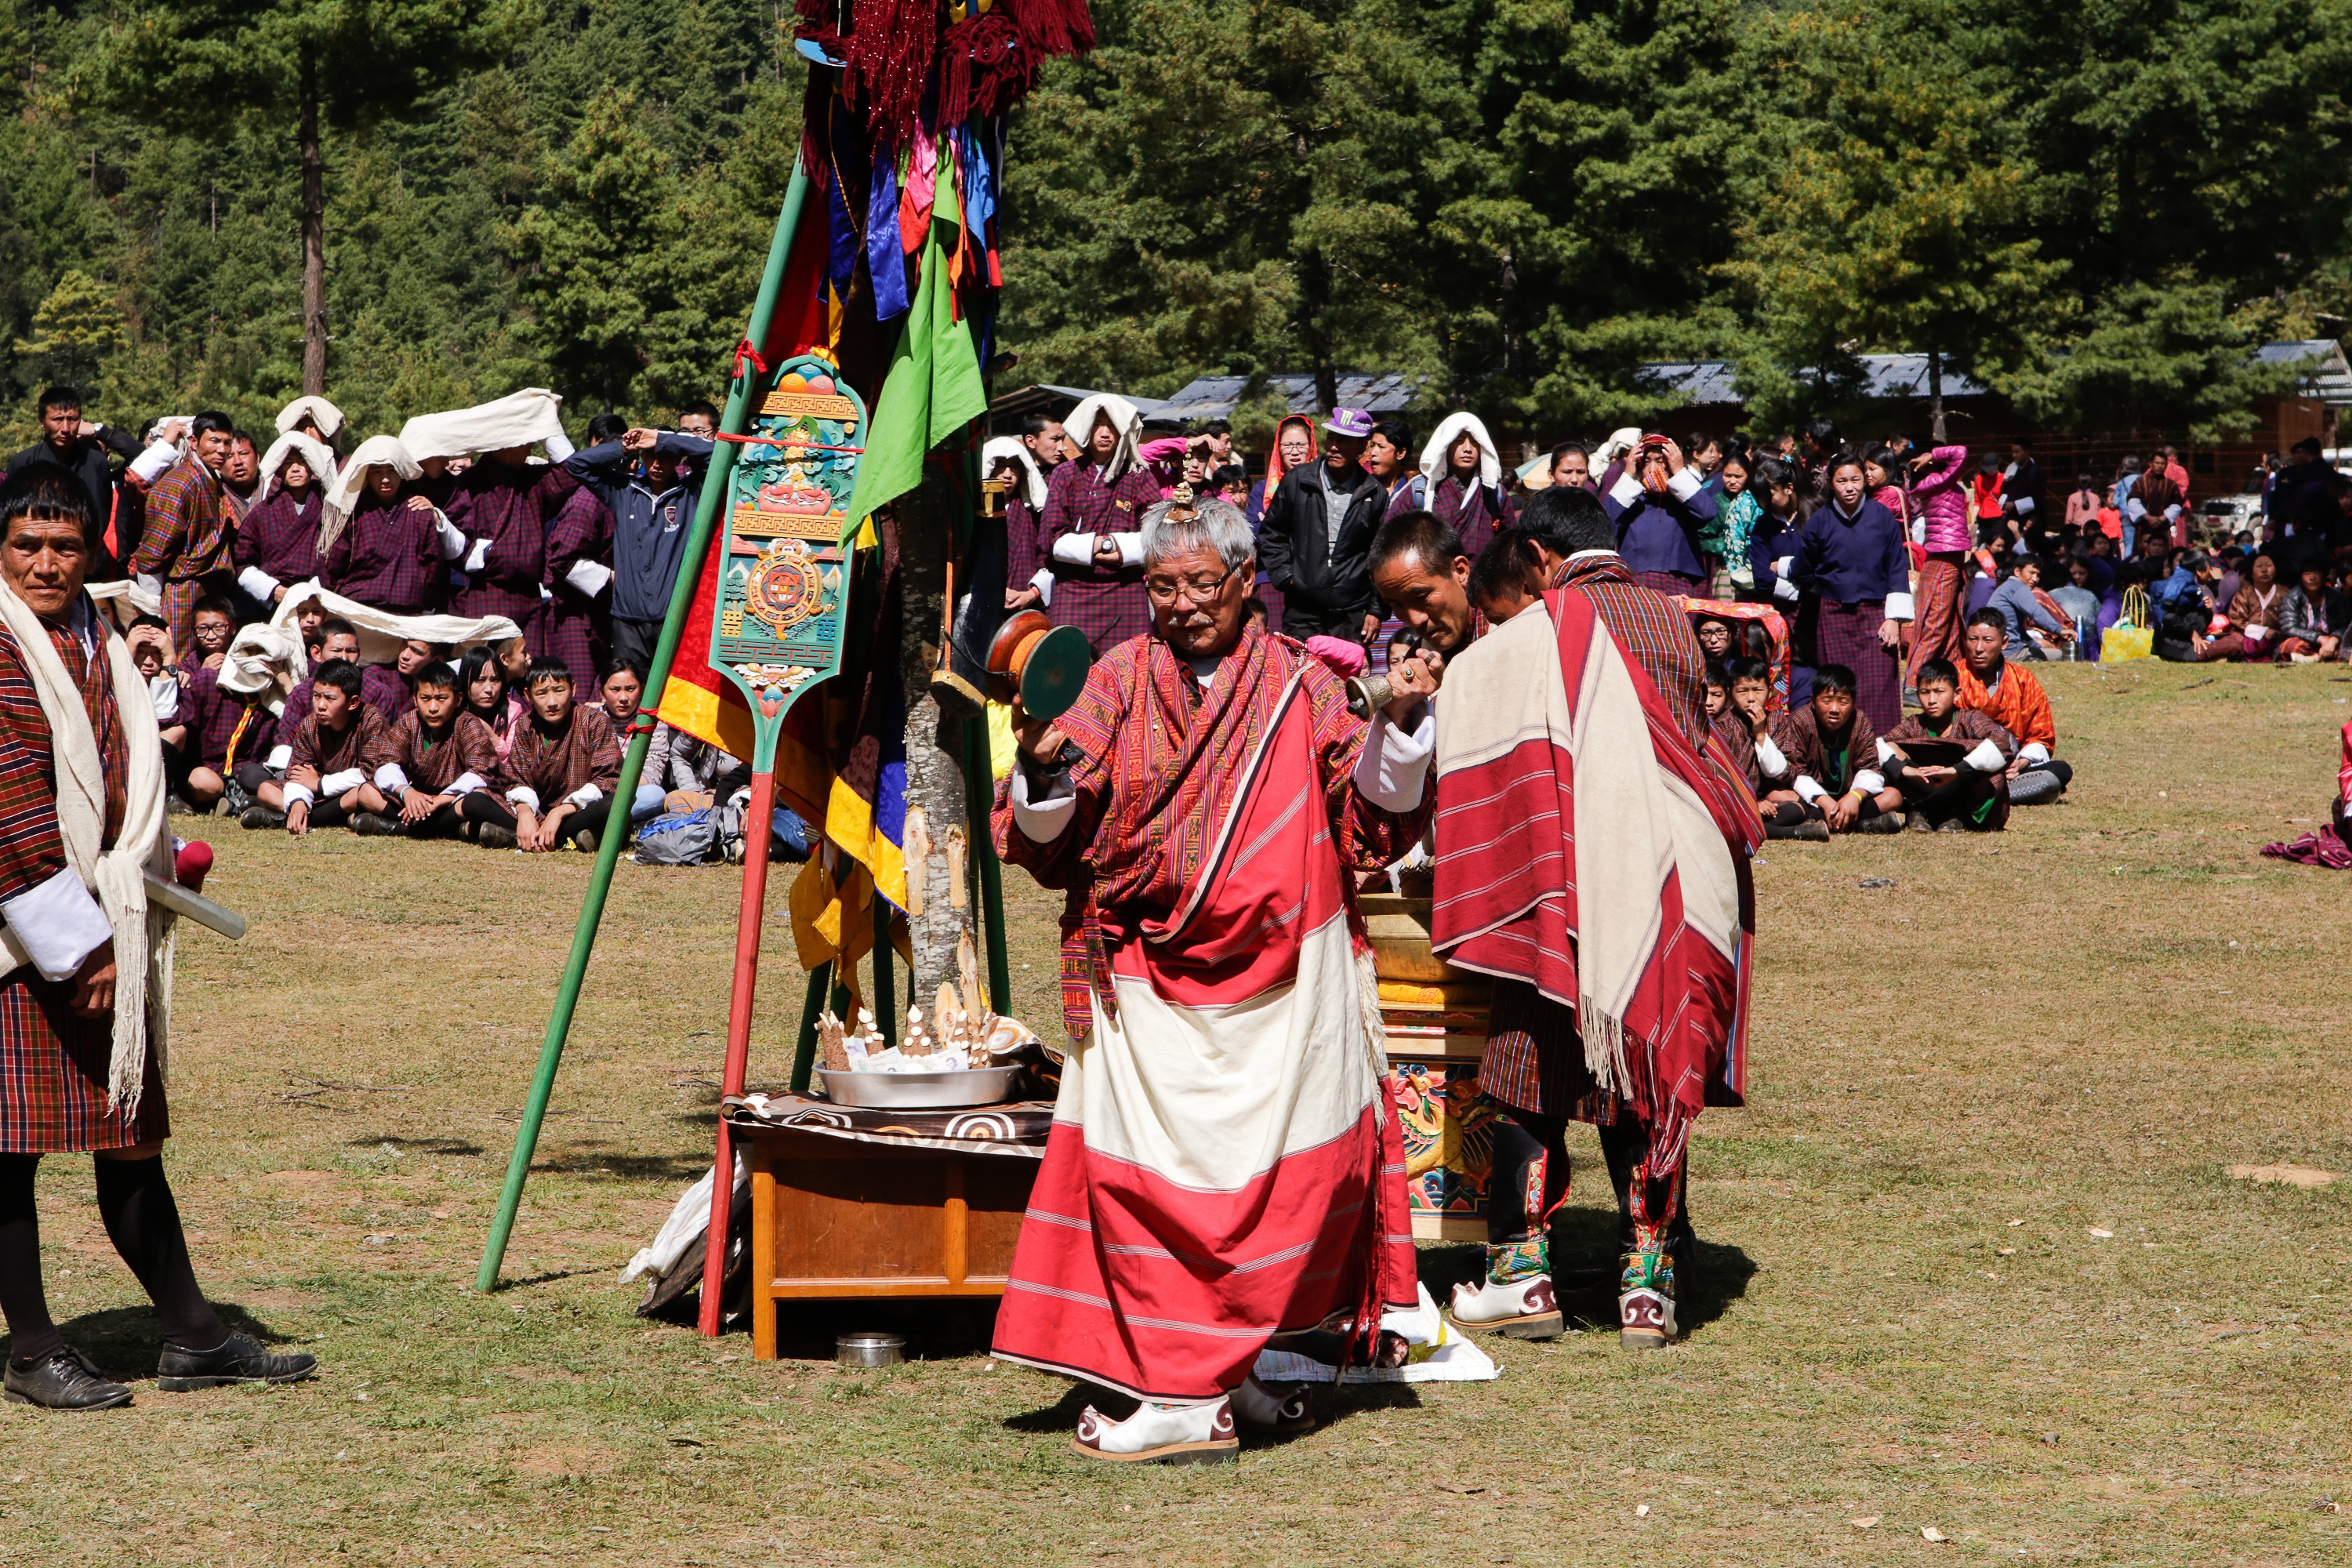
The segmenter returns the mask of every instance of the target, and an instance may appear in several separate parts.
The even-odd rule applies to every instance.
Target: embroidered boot
[[[1637,1247],[1624,1254],[1619,1297],[1622,1347],[1630,1350],[1663,1349],[1677,1336],[1675,1286],[1675,1259],[1673,1251],[1661,1244]]]
[[[1231,1399],[1223,1397],[1207,1403],[1174,1405],[1146,1401],[1127,1420],[1114,1423],[1089,1405],[1082,1414],[1074,1440],[1076,1451],[1089,1457],[1127,1463],[1193,1464],[1234,1462],[1238,1457],[1238,1446]]]
[[[1303,1384],[1265,1384],[1253,1373],[1230,1395],[1235,1419],[1243,1425],[1284,1435],[1296,1435],[1314,1430],[1318,1424],[1312,1408],[1308,1385]]]
[[[1518,1339],[1551,1339],[1561,1334],[1564,1324],[1549,1270],[1547,1241],[1539,1237],[1531,1241],[1487,1246],[1488,1265],[1486,1276],[1476,1286],[1456,1285],[1452,1297],[1451,1317],[1467,1333],[1496,1333]]]

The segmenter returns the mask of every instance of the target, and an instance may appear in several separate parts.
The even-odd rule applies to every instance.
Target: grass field
[[[226,831],[211,890],[253,920],[245,942],[183,937],[172,1163],[201,1275],[239,1319],[322,1358],[325,1376],[289,1391],[162,1395],[152,1385],[154,1321],[101,1233],[86,1160],[49,1161],[41,1185],[52,1302],[69,1336],[139,1386],[134,1408],[79,1417],[0,1407],[0,1561],[63,1563],[1786,1563],[1975,1561],[2270,1565],[2352,1561],[2347,1368],[2352,1180],[2316,1191],[2231,1180],[2225,1166],[2291,1163],[2352,1173],[2352,1126],[2339,1064],[2352,879],[2255,858],[2324,814],[2352,681],[2327,669],[2186,669],[2143,663],[2048,675],[2077,784],[2068,804],[2019,812],[2009,834],[1771,846],[1763,867],[1752,1110],[1708,1112],[1695,1142],[1693,1209],[1704,1241],[1696,1331],[1665,1354],[1621,1353],[1605,1296],[1556,1344],[1507,1346],[1496,1384],[1349,1396],[1323,1429],[1214,1471],[1116,1473],[1069,1453],[1076,1395],[977,1354],[984,1321],[899,1319],[932,1358],[886,1373],[842,1373],[818,1358],[756,1364],[741,1334],[715,1342],[637,1320],[615,1272],[709,1158],[735,894],[730,873],[623,869],[500,1292],[470,1288],[589,859]],[[1040,1025],[1052,1018],[1050,903],[1017,877],[1021,1004]],[[776,921],[753,1069],[777,1073],[800,994]],[[1575,1200],[1598,1246],[1608,1190],[1588,1134]],[[787,1338],[811,1352],[871,1313],[809,1316]],[[1457,1247],[1424,1255],[1433,1275],[1467,1266]]]

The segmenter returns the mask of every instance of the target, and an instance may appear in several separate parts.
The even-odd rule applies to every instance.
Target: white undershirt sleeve
[[[1142,563],[1142,540],[1140,531],[1115,532],[1110,536],[1119,548],[1122,564],[1128,567],[1139,567]]]
[[[128,472],[142,483],[152,484],[173,467],[178,457],[178,449],[175,443],[169,441],[158,441],[149,445],[143,452],[129,465]]]
[[[506,797],[509,803],[527,809],[536,814],[540,811],[540,801],[536,791],[527,786],[518,785],[508,790]]]
[[[560,466],[577,450],[565,435],[559,432],[546,437],[542,443],[551,463]]]
[[[2050,758],[2050,753],[2046,746],[2038,742],[2027,743],[2019,749],[2018,757],[2031,766],[2047,762]]]
[[[1050,569],[1041,568],[1031,580],[1031,585],[1039,592],[1041,604],[1047,607],[1051,605],[1055,579]]]
[[[445,793],[452,796],[459,796],[488,787],[488,781],[477,773],[469,772],[460,774],[448,787]]]
[[[1384,710],[1375,712],[1353,771],[1353,784],[1360,795],[1379,809],[1402,815],[1420,806],[1434,741],[1434,718],[1429,704],[1423,703],[1412,730],[1407,732],[1391,722]]]
[[[1828,795],[1828,791],[1810,775],[1800,773],[1795,782],[1794,789],[1801,798],[1810,804]]]
[[[298,802],[306,805],[314,804],[316,797],[310,786],[288,780],[281,786],[284,799],[289,809]]]
[[[491,546],[492,541],[487,538],[479,538],[473,541],[470,548],[466,554],[463,569],[468,573],[478,573],[483,570],[488,550]]]
[[[0,904],[0,919],[4,917],[34,966],[45,979],[57,983],[73,977],[91,953],[112,940],[112,929],[97,901],[68,866],[23,894]]]
[[[1629,508],[1641,499],[1645,492],[1641,483],[1628,471],[1621,475],[1617,483],[1609,493],[1609,498],[1618,503],[1621,508]]]
[[[323,776],[319,786],[320,795],[331,798],[343,795],[365,783],[368,778],[363,769],[354,767]]]
[[[240,571],[236,579],[240,587],[252,597],[267,605],[272,595],[281,584],[278,580],[253,566],[247,566]]]
[[[1885,603],[1885,618],[1899,621],[1909,621],[1915,619],[1915,606],[1913,595],[1907,592],[1887,594]]]
[[[272,748],[267,755],[264,764],[266,768],[282,774],[290,763],[290,744],[279,744]]]
[[[2007,761],[1993,742],[1989,739],[1981,742],[1962,759],[1966,763],[1978,771],[1988,773],[2001,772],[2007,767]]]
[[[1680,500],[1687,502],[1703,489],[1704,481],[1695,469],[1686,468],[1670,476],[1668,482],[1669,490]]]
[[[1855,774],[1852,787],[1854,791],[1874,795],[1885,788],[1885,782],[1882,773],[1874,769],[1863,769]]]
[[[588,784],[564,796],[564,803],[583,810],[593,805],[604,797],[600,787],[593,784]]]
[[[1045,794],[1032,800],[1027,767],[1016,762],[1011,776],[1009,789],[1014,820],[1025,837],[1037,843],[1051,843],[1066,831],[1072,817],[1076,802],[1075,789],[1066,773],[1045,786]]]
[[[410,782],[404,772],[397,763],[386,763],[376,770],[373,781],[378,789],[388,796],[398,796],[405,794],[410,787]]]
[[[1784,755],[1769,735],[1756,740],[1754,746],[1756,757],[1761,773],[1769,777],[1778,777],[1788,773],[1788,764]]]
[[[445,561],[457,559],[465,552],[467,546],[466,536],[448,519],[436,513],[436,531],[439,541],[442,556]]]
[[[1054,541],[1050,552],[1052,559],[1069,564],[1082,566],[1089,564],[1094,557],[1095,535],[1072,532]]]

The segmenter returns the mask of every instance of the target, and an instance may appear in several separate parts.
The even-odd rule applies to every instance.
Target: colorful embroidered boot
[[[1539,1237],[1530,1241],[1487,1246],[1488,1264],[1485,1279],[1477,1286],[1456,1285],[1452,1297],[1451,1317],[1467,1333],[1497,1333],[1520,1340],[1558,1338],[1564,1326],[1549,1271],[1547,1241]]]
[[[1192,1464],[1234,1462],[1239,1453],[1231,1400],[1223,1397],[1204,1404],[1172,1405],[1146,1401],[1127,1420],[1114,1423],[1089,1405],[1082,1414],[1073,1443],[1076,1451],[1088,1457],[1127,1463]]]
[[[1624,1255],[1619,1296],[1622,1347],[1630,1350],[1664,1349],[1678,1334],[1675,1312],[1675,1260],[1672,1251],[1661,1245],[1638,1246]]]

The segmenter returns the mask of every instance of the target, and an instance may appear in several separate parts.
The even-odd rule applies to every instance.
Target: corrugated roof
[[[1251,378],[1244,376],[1198,377],[1174,394],[1155,411],[1154,417],[1165,421],[1190,421],[1230,417],[1249,386]],[[1418,381],[1397,374],[1370,374],[1349,372],[1335,377],[1339,406],[1363,409],[1377,416],[1406,411],[1412,403]],[[1307,414],[1321,412],[1312,374],[1280,374],[1265,377],[1265,388],[1281,396],[1290,412]]]
[[[1692,406],[1743,404],[1736,384],[1737,364],[1727,360],[1654,363],[1641,366],[1639,374],[1654,386],[1681,393]],[[1864,395],[1887,399],[1927,396],[1927,357],[1924,353],[1860,355]],[[1942,378],[1944,395],[1949,399],[1982,395],[1987,390],[1948,366]]]
[[[2305,385],[2328,404],[2352,405],[2352,365],[2336,340],[2302,340],[2273,342],[2257,351],[2258,361],[2276,364],[2307,361]]]

